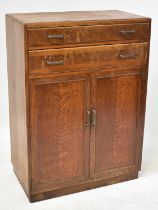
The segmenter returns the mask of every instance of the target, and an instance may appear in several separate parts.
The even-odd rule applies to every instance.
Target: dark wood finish
[[[31,112],[31,122],[32,144],[32,175],[34,180],[33,191],[39,191],[47,189],[60,188],[69,183],[76,183],[87,179],[89,172],[89,136],[90,126],[85,127],[86,121],[86,111],[89,110],[90,98],[90,91],[89,93],[90,82],[87,75],[80,76],[49,79],[42,79],[31,82],[31,102],[30,106]]]
[[[104,68],[124,66],[139,65],[145,65],[147,56],[147,42],[143,43],[126,44],[108,45],[104,45],[91,47],[65,48],[61,49],[30,51],[29,54],[29,68],[30,74],[46,74],[54,72],[63,72],[72,71],[85,70],[89,68]],[[61,62],[59,63],[55,63],[53,66],[46,63],[50,61],[51,62]]]
[[[121,176],[115,176],[115,179],[114,177],[106,179],[99,179],[89,180],[83,183],[81,183],[78,185],[72,185],[71,187],[67,187],[60,189],[53,190],[40,193],[33,194],[30,199],[30,202],[34,202],[43,200],[53,198],[60,196],[66,195],[77,192],[80,192],[84,190],[89,190],[100,187],[105,186],[122,182],[135,179],[138,178],[138,172],[134,172],[136,173],[131,173],[125,174]]]
[[[26,108],[27,100],[27,89],[25,85],[25,31],[23,26],[18,22],[7,16],[6,19],[7,28],[6,32],[7,40],[7,49],[8,55],[7,53],[8,61],[7,59],[8,71],[8,81],[9,97],[10,119],[10,126],[11,148],[11,159],[13,166],[14,170],[18,176],[19,180],[27,194],[29,193],[29,181],[28,158],[28,149],[27,134],[28,136],[27,129],[27,106]]]
[[[11,142],[12,161],[14,170],[28,197],[31,202],[67,194],[136,178],[141,165],[147,83],[151,19],[119,11],[85,11],[83,12],[48,13],[16,14],[10,14],[6,15],[7,38],[8,68],[10,112]]]
[[[29,13],[8,14],[17,21],[21,22],[20,23],[28,26],[28,28],[41,28],[65,26],[80,26],[85,25],[83,26],[92,25],[107,25],[111,24],[136,23],[150,23],[149,18],[138,15],[132,14],[130,13],[117,10],[106,10],[108,11],[102,10],[104,11],[81,11],[61,12],[57,12]]]
[[[138,39],[147,40],[149,36],[149,28],[150,30],[149,24],[126,24],[118,25],[109,25],[87,26],[65,27],[51,28],[29,29],[28,32],[28,44],[31,49],[39,47],[38,48],[40,49],[51,48],[59,46],[64,47],[64,45],[73,44],[88,43],[92,44],[96,42],[99,44],[105,43],[109,41],[120,41],[133,40],[133,41]]]
[[[96,111],[96,126],[91,128],[95,130],[95,136],[92,142],[92,150],[94,150],[94,156],[92,164],[93,168],[91,173],[93,177],[108,176],[112,173],[119,173],[124,174],[126,170],[135,171],[138,167],[138,162],[136,152],[137,145],[139,141],[137,132],[137,122],[139,110],[138,107],[140,99],[141,75],[140,71],[133,73],[131,69],[131,73],[125,73],[117,74],[119,73],[108,75],[105,73],[96,73],[95,80],[95,85],[94,90],[96,94],[94,107]]]

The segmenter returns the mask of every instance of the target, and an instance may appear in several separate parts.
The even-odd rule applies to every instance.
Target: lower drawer
[[[65,72],[70,71],[85,70],[91,68],[104,68],[126,66],[141,65],[145,65],[147,56],[148,43],[144,42],[144,43],[121,44],[111,45],[106,45],[86,47],[66,48],[59,49],[43,50],[37,50],[29,52],[29,70],[30,74],[49,74],[57,72]]]

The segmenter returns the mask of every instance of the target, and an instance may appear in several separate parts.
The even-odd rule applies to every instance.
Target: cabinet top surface
[[[81,11],[61,12],[52,12],[32,13],[16,13],[8,14],[6,15],[15,19],[15,20],[20,22],[23,24],[28,25],[30,28],[36,25],[36,27],[46,27],[50,25],[61,26],[82,25],[103,24],[107,24],[123,22],[148,22],[149,18],[138,15],[133,14],[117,10],[107,10],[103,11]]]

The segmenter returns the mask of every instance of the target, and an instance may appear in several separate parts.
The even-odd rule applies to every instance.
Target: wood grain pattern
[[[100,187],[109,185],[126,181],[138,178],[138,172],[134,172],[136,173],[132,173],[118,176],[106,179],[106,178],[92,180],[88,180],[83,183],[81,183],[78,185],[73,185],[70,187],[61,188],[61,189],[52,190],[40,193],[32,194],[30,200],[30,202],[40,201],[46,199],[54,198],[60,196],[67,195],[71,193],[73,193],[80,192],[84,190],[88,190]]]
[[[29,48],[32,47],[31,49],[36,49],[37,46],[39,50],[40,49],[50,48],[57,47],[64,47],[64,45],[72,44],[89,43],[90,46],[94,43],[98,42],[98,44],[107,43],[105,42],[113,41],[138,40],[136,39],[143,40],[147,40],[149,36],[149,24],[121,24],[123,25],[117,24],[119,25],[109,25],[87,26],[65,27],[51,28],[29,29],[28,32],[28,42]],[[53,38],[49,38],[49,36],[53,36],[52,35],[56,36]]]
[[[126,44],[108,45],[104,45],[92,47],[87,47],[69,48],[45,50],[31,51],[29,53],[29,66],[30,74],[48,74],[54,72],[64,72],[69,71],[85,70],[91,68],[104,68],[124,66],[139,65],[145,65],[147,56],[147,43],[135,43],[131,44]],[[48,61],[58,62],[63,61],[63,64],[59,65],[48,65],[47,62]],[[121,55],[126,57],[122,58]]]
[[[85,115],[89,102],[89,85],[88,78],[79,76],[79,78],[63,78],[59,80],[45,80],[33,82],[31,84],[32,88],[31,89],[32,95],[31,99],[32,133],[36,134],[31,136],[33,141],[32,148],[33,161],[32,170],[34,183],[38,185],[34,190],[40,190],[40,184],[44,186],[48,184],[55,187],[69,183],[85,180],[88,174],[88,162],[89,154],[87,144],[89,145],[89,136],[85,134],[89,132],[89,128],[85,126]]]
[[[28,159],[28,155],[27,132],[27,115],[26,104],[25,69],[25,57],[24,52],[25,48],[24,33],[24,29],[22,25],[17,22],[13,21],[11,18],[7,17],[6,22],[7,49],[7,53],[8,53],[7,57],[8,77],[9,100],[10,118],[10,126],[11,148],[11,158],[14,170],[17,175],[19,180],[23,187],[26,193],[29,194],[29,182]]]
[[[62,12],[32,13],[19,13],[7,14],[23,24],[27,25],[28,28],[42,28],[51,27],[56,26],[54,27],[61,26],[66,26],[87,25],[96,25],[105,24],[126,23],[131,23],[129,22],[136,23],[140,23],[149,22],[151,18],[147,18],[142,16],[129,13],[117,10],[106,10],[102,11],[80,11]]]
[[[136,155],[137,133],[137,112],[139,97],[140,75],[135,75],[123,76],[123,74],[119,76],[106,77],[106,73],[102,76],[101,74],[96,80],[96,104],[97,120],[96,124],[95,147],[95,151],[94,174],[98,174],[102,173],[107,170],[129,166],[136,164]]]
[[[137,178],[141,165],[145,112],[147,86],[150,40],[151,20],[152,19],[115,10],[110,11],[95,11],[46,13],[10,14],[6,15],[7,39],[8,69],[10,116],[11,142],[12,163],[15,172],[31,203],[32,202],[106,185]],[[64,35],[54,41],[48,41],[47,35]],[[123,30],[125,33],[119,32]]]

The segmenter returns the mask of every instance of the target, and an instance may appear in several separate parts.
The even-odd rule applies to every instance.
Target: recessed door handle
[[[92,110],[91,119],[91,126],[95,126],[96,124],[96,110]]]
[[[86,121],[85,125],[88,126],[90,126],[90,118],[91,112],[90,111],[86,111]]]

